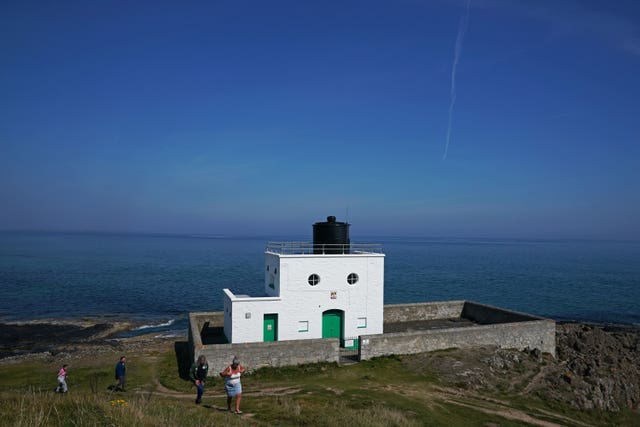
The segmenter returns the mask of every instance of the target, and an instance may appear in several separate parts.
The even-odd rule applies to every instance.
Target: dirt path
[[[243,391],[243,395],[252,396],[278,396],[294,394],[300,392],[301,389],[293,387],[275,387],[271,388],[266,388],[256,392],[248,391]],[[185,393],[172,390],[165,387],[156,379],[155,382],[155,388],[152,393],[152,394],[171,398],[189,400],[193,400],[195,396],[195,391],[191,393]],[[201,405],[205,408],[223,412],[228,412],[227,406],[221,406],[209,403]],[[208,400],[219,399],[222,403],[226,397],[226,393],[206,393],[206,397],[211,398]],[[251,418],[256,414],[243,412],[240,416],[243,418]],[[149,394],[149,392],[138,391],[139,393]]]
[[[463,391],[457,389],[442,387],[436,387],[437,391],[434,397],[439,398],[445,402],[473,409],[488,414],[497,415],[507,419],[526,422],[530,424],[545,427],[557,427],[571,425],[587,427],[592,425],[586,424],[559,414],[549,411],[533,408],[528,412],[510,407],[508,402],[486,397],[478,397],[475,393]],[[554,422],[548,420],[550,419],[556,420]]]
[[[243,395],[252,396],[278,396],[294,394],[300,392],[301,388],[291,387],[272,387],[259,390],[260,391],[243,390]],[[195,396],[195,390],[191,393],[185,393],[172,390],[165,387],[156,380],[155,383],[155,388],[152,394],[169,397],[192,400]],[[225,398],[226,394],[222,392],[212,392],[207,391],[206,395],[213,398]]]
[[[387,387],[390,391],[408,393],[415,397],[425,401],[425,404],[431,404],[435,401],[439,401],[472,409],[486,414],[495,415],[510,420],[525,422],[534,425],[544,427],[554,427],[573,426],[592,427],[592,426],[553,412],[533,408],[528,412],[510,407],[508,402],[493,398],[483,397],[474,392],[441,386],[433,386],[426,390],[422,388],[408,389],[405,384],[401,390],[391,386]]]
[[[405,384],[401,390],[391,386],[386,387],[392,392],[399,392],[408,393],[422,400],[427,404],[439,401],[475,410],[486,414],[498,416],[508,420],[518,421],[541,427],[554,427],[571,426],[592,427],[592,426],[550,411],[534,409],[528,412],[510,407],[508,402],[493,398],[480,397],[474,392],[441,386],[435,386],[428,389],[421,388],[407,389]],[[299,393],[302,389],[295,387],[270,387],[255,391],[246,391],[242,394],[250,396],[279,396]],[[191,393],[178,392],[165,387],[156,380],[153,394],[178,399],[193,400],[195,396],[195,391]],[[221,392],[207,392],[206,396],[212,399],[219,399],[222,403],[227,394]],[[220,411],[227,411],[226,407],[207,403],[204,407]],[[250,417],[254,414],[245,413],[243,417]]]

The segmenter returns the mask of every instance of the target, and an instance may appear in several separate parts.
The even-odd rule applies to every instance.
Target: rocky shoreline
[[[557,372],[550,372],[546,379],[548,384],[558,391],[564,390],[572,395],[569,403],[578,408],[617,411],[624,407],[637,411],[640,400],[640,330],[636,327],[629,327],[617,325],[559,324],[557,330],[556,338],[557,344],[557,359],[560,363]],[[553,388],[549,389],[549,397],[554,395]]]
[[[55,356],[61,353],[75,354],[87,350],[96,350],[121,346],[124,342],[145,341],[150,338],[143,336],[126,339],[117,338],[118,335],[131,330],[139,325],[129,322],[111,322],[94,319],[78,321],[39,321],[0,323],[0,362],[42,355]]]
[[[547,401],[567,404],[577,408],[616,411],[627,408],[637,412],[640,401],[640,328],[626,325],[603,325],[580,323],[558,323],[556,327],[557,354],[555,358],[535,350],[518,351],[493,348],[466,350],[458,349],[403,357],[411,363],[411,369],[434,370],[446,381],[463,388],[508,391],[522,395],[537,396]],[[63,356],[83,357],[108,351],[133,350],[155,344],[164,345],[168,339],[174,341],[185,341],[187,337],[158,338],[152,335],[143,335],[127,338],[117,338],[119,334],[134,329],[137,325],[125,322],[84,321],[80,322],[48,322],[0,323],[0,363],[9,363],[32,357],[54,357]]]
[[[491,391],[524,397],[538,397],[551,404],[556,403],[570,406],[583,410],[619,411],[625,408],[638,412],[640,400],[640,327],[620,325],[602,325],[579,323],[557,323],[556,328],[557,353],[555,358],[535,350],[516,351],[489,347],[467,350],[456,349],[424,354],[412,361],[413,367],[418,366],[422,369],[436,371],[445,382],[465,389]]]

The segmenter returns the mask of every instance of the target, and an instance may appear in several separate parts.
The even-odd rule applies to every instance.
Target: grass
[[[221,379],[212,377],[208,383],[203,405],[194,405],[195,389],[185,378],[177,346],[169,346],[159,351],[147,351],[143,354],[128,356],[128,392],[112,393],[106,388],[113,383],[113,366],[120,355],[115,353],[62,361],[56,360],[40,360],[0,365],[0,426],[216,426],[220,425],[287,426],[483,426],[491,425],[510,426],[532,425],[526,417],[566,425],[640,425],[638,414],[627,411],[615,414],[592,411],[580,411],[529,396],[523,397],[506,388],[493,394],[474,392],[443,383],[439,377],[428,369],[412,370],[410,357],[386,357],[348,366],[329,364],[302,365],[295,367],[261,369],[243,377],[244,396],[242,408],[246,415],[240,417],[227,413]],[[62,395],[53,393],[58,364],[69,363],[69,393]],[[158,383],[171,392],[158,392]]]

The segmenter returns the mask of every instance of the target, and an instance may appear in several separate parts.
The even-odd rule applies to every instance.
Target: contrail
[[[460,20],[456,42],[455,46],[454,57],[451,74],[450,102],[449,111],[445,150],[444,151],[443,160],[446,160],[450,141],[452,126],[452,119],[454,107],[456,99],[456,72],[462,49],[464,38],[468,25],[469,15],[471,0],[467,0],[466,6],[463,14]]]

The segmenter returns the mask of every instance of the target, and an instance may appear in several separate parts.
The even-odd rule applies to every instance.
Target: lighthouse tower
[[[335,216],[329,216],[326,222],[318,222],[313,225],[313,242],[268,242],[265,252],[264,280],[264,293],[260,296],[236,295],[229,289],[224,289],[224,333],[229,343],[240,343],[324,338],[340,338],[341,346],[349,348],[357,347],[359,335],[383,334],[384,256],[380,244],[352,243],[349,236],[349,223],[336,221]]]

